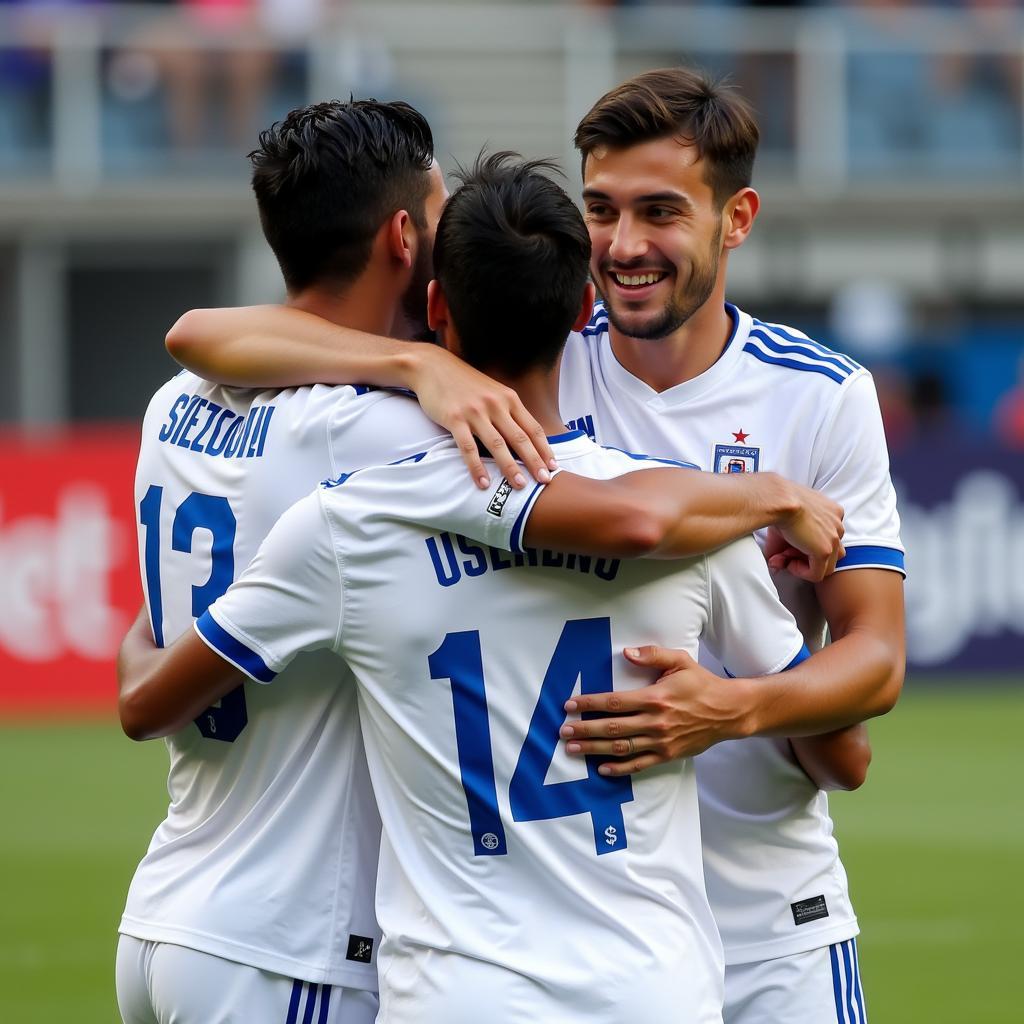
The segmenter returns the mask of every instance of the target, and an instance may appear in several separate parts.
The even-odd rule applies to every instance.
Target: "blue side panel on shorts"
[[[855,939],[831,945],[829,951],[831,965],[837,1024],[867,1024],[867,1020],[859,972],[859,964]]]

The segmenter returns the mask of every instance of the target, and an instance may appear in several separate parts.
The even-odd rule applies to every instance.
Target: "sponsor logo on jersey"
[[[733,444],[716,444],[714,450],[713,471],[717,473],[744,473],[757,472],[759,467],[760,453],[760,448]]]
[[[487,512],[496,517],[500,517],[507,501],[512,492],[512,487],[506,478],[502,478],[487,507]]]
[[[827,917],[829,914],[824,895],[820,895],[791,904],[794,922],[797,926]]]
[[[368,964],[372,962],[373,946],[374,942],[373,938],[350,933],[346,957],[347,960]]]

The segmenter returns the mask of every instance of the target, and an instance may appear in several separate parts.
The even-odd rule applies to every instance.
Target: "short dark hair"
[[[409,104],[366,99],[318,103],[291,111],[286,118],[260,133],[258,148],[251,153],[252,181],[264,234],[277,259],[290,292],[323,281],[343,286],[355,280],[368,264],[374,234],[395,211],[406,208],[417,225],[423,227],[433,153],[433,137],[425,118]]]
[[[523,161],[519,155],[508,151],[479,156],[470,171],[460,169],[456,176],[461,184],[449,200],[439,222],[434,247],[435,274],[445,294],[465,359],[475,367],[514,376],[535,368],[555,365],[578,313],[588,273],[591,241],[579,210],[566,193],[542,171],[558,171],[557,166],[548,160]]]
[[[574,141],[581,154],[584,172],[588,156],[599,146],[622,148],[665,137],[678,136],[694,146],[706,164],[706,180],[720,206],[739,189],[750,185],[760,132],[751,108],[733,87],[698,70],[679,67],[654,70],[636,76],[622,83],[599,99],[578,125]]]

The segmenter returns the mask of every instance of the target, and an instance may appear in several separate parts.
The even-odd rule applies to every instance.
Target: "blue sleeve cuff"
[[[520,554],[524,553],[523,538],[526,524],[530,513],[541,493],[544,485],[537,483],[519,514],[513,526],[509,543],[512,553]]]
[[[857,546],[847,548],[845,556],[836,564],[836,571],[854,568],[878,568],[894,570],[906,576],[904,553],[897,549],[879,546]]]
[[[226,660],[257,682],[270,683],[275,679],[276,673],[270,669],[261,656],[243,644],[216,622],[208,609],[195,623],[195,629],[206,643]]]

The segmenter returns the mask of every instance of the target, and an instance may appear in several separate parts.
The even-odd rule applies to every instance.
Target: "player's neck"
[[[341,292],[314,286],[288,297],[286,305],[312,314],[338,325],[380,336],[393,336],[398,310],[398,301],[372,287],[364,287],[361,280]]]
[[[713,365],[725,349],[733,330],[733,322],[724,305],[724,289],[716,288],[712,295],[683,325],[670,335],[662,338],[646,340],[629,337],[610,325],[611,348],[619,364],[658,393],[697,377]]]
[[[565,432],[566,426],[559,410],[558,393],[558,371],[550,369],[538,369],[513,377],[500,375],[491,370],[485,370],[495,379],[516,391],[525,406],[538,422],[549,437]]]

